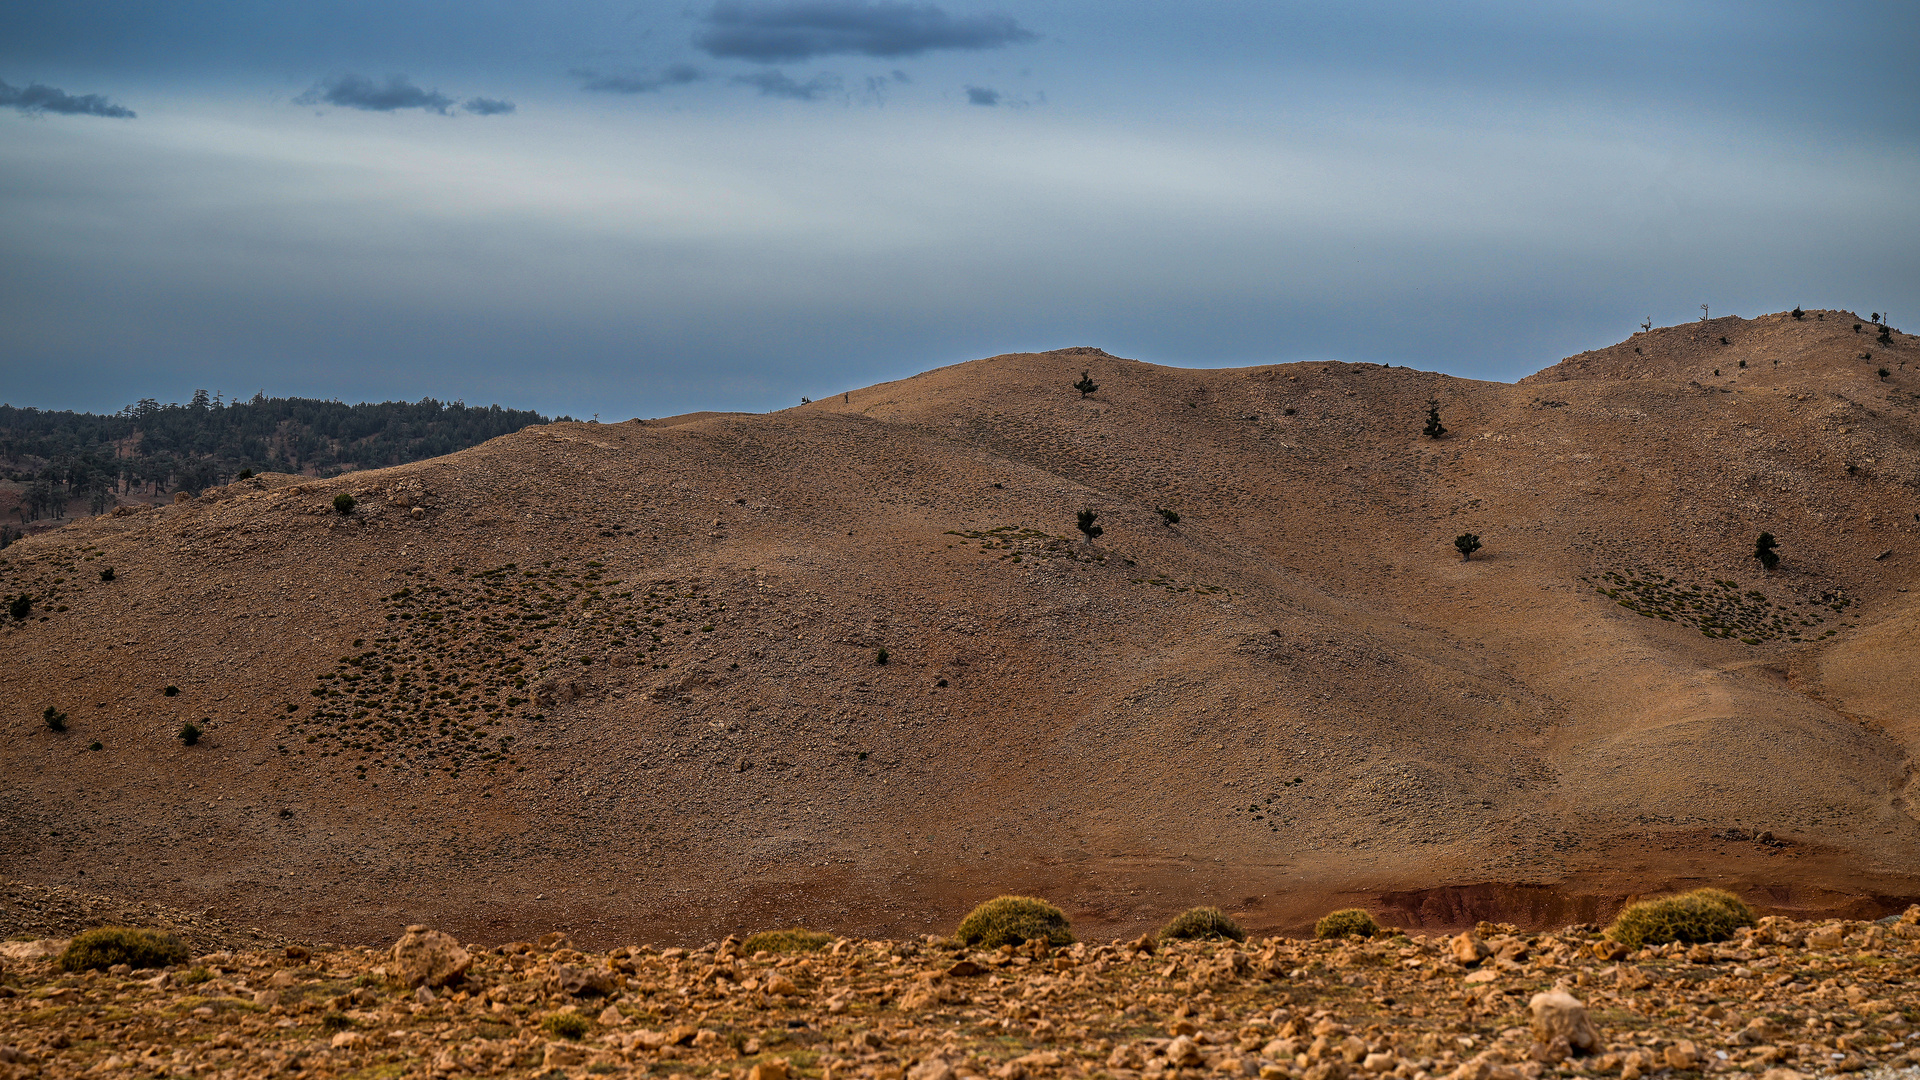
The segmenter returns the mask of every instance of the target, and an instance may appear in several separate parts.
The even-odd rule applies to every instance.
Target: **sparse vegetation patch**
[[[1714,579],[1709,586],[1686,584],[1671,576],[1651,571],[1606,571],[1596,578],[1582,577],[1583,581],[1624,608],[1641,616],[1692,626],[1709,638],[1738,639],[1751,645],[1778,639],[1801,641],[1834,635],[1838,630],[1822,628],[1826,618],[1810,608],[1824,606],[1835,612],[1843,611],[1851,602],[1833,593],[1826,593],[1818,605],[1800,599],[1778,604],[1758,590],[1742,590],[1734,579]]]
[[[386,633],[360,640],[308,692],[315,708],[303,716],[290,709],[284,732],[305,753],[351,760],[357,777],[376,781],[382,773],[518,769],[527,732],[546,718],[545,710],[571,698],[585,667],[616,661],[664,668],[696,632],[717,632],[729,606],[699,586],[660,580],[644,590],[610,577],[598,560],[579,565],[549,560],[531,569],[512,564],[472,573],[456,568],[439,576],[417,568],[406,572],[415,581],[381,598]]]

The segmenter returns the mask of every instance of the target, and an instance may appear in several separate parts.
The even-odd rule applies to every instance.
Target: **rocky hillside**
[[[1048,894],[1083,926],[1129,936],[1186,906],[1215,902],[1260,931],[1297,930],[1326,909],[1359,899],[1416,928],[1591,922],[1641,891],[1713,882],[1776,912],[1877,916],[1920,894],[1911,783],[1920,686],[1911,641],[1920,478],[1916,340],[1828,310],[1658,329],[1507,386],[1371,365],[1317,363],[1206,371],[1154,366],[1085,348],[981,359],[778,413],[533,427],[444,458],[322,481],[254,480],[24,540],[0,555],[0,593],[30,600],[0,634],[8,738],[0,748],[0,872],[202,910],[272,931],[374,943],[415,922],[494,942],[561,927],[589,947],[637,938],[697,940],[800,920],[841,933],[918,935],[997,891]],[[1762,530],[1779,538],[1780,567],[1764,573],[1752,552]],[[1483,546],[1463,561],[1453,541],[1470,532]],[[1447,434],[1422,436],[1431,401]]]

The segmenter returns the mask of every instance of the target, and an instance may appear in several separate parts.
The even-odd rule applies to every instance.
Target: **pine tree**
[[[1427,420],[1423,432],[1426,437],[1437,439],[1443,437],[1448,430],[1443,426],[1439,413],[1437,399],[1430,398],[1428,403],[1429,407]]]
[[[1753,556],[1762,563],[1764,570],[1770,573],[1777,567],[1780,558],[1776,551],[1779,544],[1770,532],[1762,532],[1756,540]]]
[[[1482,547],[1478,534],[1464,533],[1456,537],[1454,545],[1461,555],[1463,561],[1468,561],[1473,553]]]
[[[1095,523],[1098,514],[1090,509],[1083,509],[1077,513],[1077,528],[1091,541],[1103,534],[1103,528]]]
[[[1099,385],[1090,379],[1090,372],[1083,370],[1082,378],[1072,385],[1084,398],[1099,389]]]

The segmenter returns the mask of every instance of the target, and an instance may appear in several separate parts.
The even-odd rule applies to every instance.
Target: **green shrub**
[[[1315,926],[1315,938],[1320,939],[1330,939],[1350,936],[1368,938],[1378,935],[1381,929],[1371,915],[1363,909],[1351,908],[1334,911],[1323,917]]]
[[[548,1016],[542,1025],[545,1030],[555,1037],[572,1040],[580,1040],[590,1031],[591,1023],[587,1018],[575,1012],[563,1011]]]
[[[66,730],[68,716],[51,705],[45,708],[43,712],[43,720],[49,729],[56,732],[62,732]]]
[[[146,929],[123,927],[101,927],[81,933],[74,938],[58,960],[62,969],[71,972],[91,969],[104,970],[117,964],[126,964],[133,968],[163,968],[185,963],[189,956],[188,946],[174,935]]]
[[[1718,889],[1703,888],[1676,896],[1659,898],[1632,904],[1623,910],[1606,932],[1609,938],[1633,948],[1679,941],[1692,944],[1727,940],[1741,927],[1754,925],[1755,917],[1751,908],[1733,894]]]
[[[99,751],[104,749],[103,743],[96,741],[89,744],[88,749],[91,751]]]
[[[1478,534],[1464,533],[1456,537],[1454,545],[1464,561],[1470,559],[1472,553],[1480,549],[1482,545]]]
[[[876,665],[887,665],[890,661],[890,653],[888,649],[882,647],[876,650],[875,661]]]
[[[357,504],[352,495],[342,492],[333,499],[333,508],[342,515],[350,514]]]
[[[1001,896],[979,905],[959,925],[955,936],[965,944],[992,948],[1010,944],[1018,945],[1034,939],[1056,946],[1070,945],[1074,941],[1068,920],[1058,908],[1038,898],[1018,896]]]
[[[834,936],[798,927],[786,929],[760,932],[747,937],[741,945],[741,952],[749,956],[760,951],[775,953],[793,953],[817,951],[832,942]]]
[[[1437,399],[1430,398],[1428,404],[1428,415],[1422,434],[1429,438],[1438,439],[1443,437],[1448,432],[1441,421]]]
[[[178,736],[185,746],[190,746],[196,745],[203,733],[199,727],[191,722],[186,722],[180,730]]]
[[[331,1011],[322,1015],[320,1023],[324,1031],[337,1032],[347,1030],[353,1026],[353,1020],[343,1013],[336,1011]]]
[[[1090,372],[1084,370],[1081,378],[1073,384],[1073,388],[1077,390],[1083,398],[1099,389],[1099,385],[1091,379]]]
[[[1186,939],[1230,939],[1236,941],[1245,941],[1246,934],[1236,921],[1215,906],[1191,908],[1175,918],[1162,928],[1158,935],[1161,940]]]

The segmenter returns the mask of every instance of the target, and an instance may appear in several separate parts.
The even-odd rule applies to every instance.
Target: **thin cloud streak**
[[[669,87],[682,86],[701,81],[706,77],[699,69],[689,64],[674,64],[658,72],[630,74],[604,74],[591,69],[574,69],[568,73],[582,81],[582,89],[586,91],[619,94],[641,94],[657,92]]]
[[[295,104],[307,106],[325,104],[365,111],[390,112],[406,109],[420,109],[445,115],[455,101],[436,90],[429,91],[416,86],[404,75],[391,75],[384,86],[363,75],[348,73],[319,83],[293,100]]]
[[[694,44],[711,56],[770,64],[805,60],[827,55],[856,54],[877,57],[907,57],[940,50],[988,50],[1034,40],[1038,37],[1009,16],[993,14],[954,17],[935,5],[892,2],[865,3],[858,0],[810,0],[794,3],[749,3],[728,0],[713,6],[704,18],[707,28],[695,35]]]
[[[842,89],[843,81],[839,76],[829,73],[817,74],[803,84],[778,71],[752,73],[734,77],[731,81],[737,84],[754,86],[765,96],[805,101],[813,101]]]

